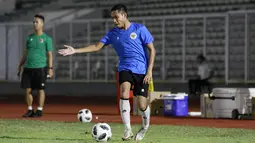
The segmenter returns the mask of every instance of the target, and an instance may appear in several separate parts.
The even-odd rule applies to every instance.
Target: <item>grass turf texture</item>
[[[91,129],[94,124],[89,124],[77,122],[76,123],[54,122],[46,121],[24,120],[0,120],[0,143],[62,143],[91,143],[95,142],[91,136]],[[233,129],[206,128],[199,127],[179,126],[171,126],[163,125],[165,126],[152,125],[149,131],[142,142],[147,143],[168,143],[172,142],[177,143],[239,143],[250,143],[255,141],[255,130]],[[108,124],[112,127],[113,136],[110,142],[118,143],[122,142],[121,138],[123,134],[123,124]],[[134,125],[132,126],[134,134],[141,127],[138,125]],[[136,142],[134,141],[128,141],[131,142]]]

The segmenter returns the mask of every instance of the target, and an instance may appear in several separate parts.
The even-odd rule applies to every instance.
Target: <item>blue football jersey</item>
[[[133,73],[140,74],[146,74],[148,66],[149,57],[148,56],[147,49],[146,45],[154,41],[154,39],[151,34],[148,30],[144,25],[135,23],[131,23],[130,27],[128,29],[124,30],[116,27],[110,30],[100,41],[106,45],[112,45],[116,52],[119,57],[119,61],[118,70],[119,72],[124,70],[128,71],[132,71]]]

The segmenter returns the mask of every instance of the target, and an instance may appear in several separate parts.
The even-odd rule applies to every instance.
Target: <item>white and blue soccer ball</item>
[[[110,126],[106,123],[98,123],[94,125],[92,129],[92,135],[93,139],[94,139],[98,142],[106,142],[110,140],[112,136],[112,134]]]
[[[88,109],[83,109],[79,111],[77,117],[79,121],[84,123],[88,123],[92,121],[92,112]]]
[[[108,135],[111,139],[112,135],[112,131],[110,125],[106,123],[102,123],[100,124],[104,126],[104,129],[105,127],[108,132]]]

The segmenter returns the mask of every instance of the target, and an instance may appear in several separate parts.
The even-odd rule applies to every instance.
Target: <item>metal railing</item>
[[[154,37],[154,42],[157,52],[153,74],[155,82],[185,82],[197,73],[195,58],[198,54],[203,53],[215,70],[217,75],[212,79],[216,82],[232,83],[230,82],[247,83],[254,81],[255,77],[253,70],[255,67],[254,61],[255,49],[255,44],[253,39],[255,35],[255,11],[237,11],[235,12],[213,14],[202,14],[182,15],[155,17],[136,17],[130,18],[131,21],[145,24]],[[115,67],[119,60],[112,47],[104,47],[101,51],[96,53],[82,54],[65,57],[59,56],[56,51],[66,43],[75,47],[81,47],[98,42],[107,32],[113,26],[111,19],[94,19],[92,20],[76,20],[68,22],[63,22],[59,21],[52,23],[47,23],[44,32],[53,37],[54,51],[54,63],[55,77],[50,81],[57,82],[75,82],[110,82],[115,80]],[[29,33],[33,32],[31,23],[4,23],[0,25],[0,39],[1,53],[0,59],[2,67],[0,70],[0,80],[18,81],[16,74],[17,67],[25,44],[26,37]]]

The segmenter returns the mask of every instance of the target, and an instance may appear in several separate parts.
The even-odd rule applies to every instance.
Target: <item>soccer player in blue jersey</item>
[[[134,85],[134,94],[138,99],[138,106],[142,113],[142,126],[136,135],[134,139],[138,141],[143,139],[145,134],[149,127],[150,119],[150,108],[147,102],[148,89],[148,85],[152,77],[152,71],[154,64],[155,54],[156,52],[153,43],[154,39],[148,30],[144,25],[131,22],[128,19],[127,9],[125,5],[119,4],[113,6],[111,10],[111,16],[113,20],[116,27],[112,29],[101,39],[99,43],[82,48],[74,49],[73,47],[65,45],[66,49],[61,49],[57,52],[63,56],[70,55],[77,53],[83,53],[94,52],[98,51],[106,45],[112,44],[115,50],[119,57],[119,64],[118,68],[119,74],[119,81],[120,85],[121,93],[120,105],[121,117],[125,126],[125,130],[124,135],[122,138],[124,140],[128,140],[132,139],[133,135],[131,128],[130,119],[130,112],[129,93],[132,85]],[[147,49],[149,52],[148,54]]]

